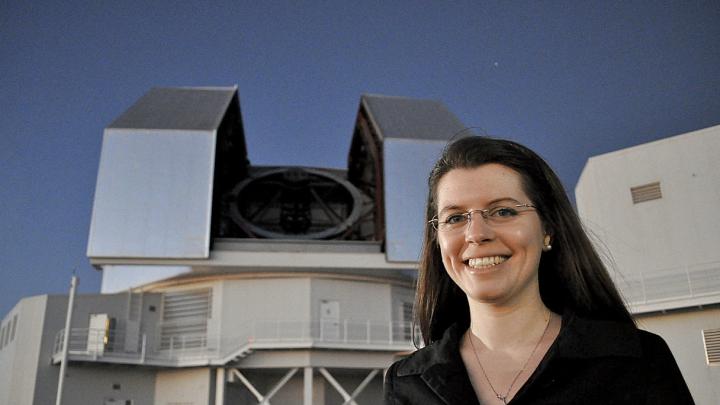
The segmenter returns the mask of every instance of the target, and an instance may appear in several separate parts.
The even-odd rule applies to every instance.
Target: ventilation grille
[[[705,348],[706,360],[709,365],[720,365],[720,329],[711,329],[707,330],[703,330],[703,340]]]
[[[660,182],[651,183],[631,188],[631,192],[633,204],[637,204],[642,202],[654,200],[662,198]]]
[[[160,328],[161,332],[160,349],[192,348],[206,347],[207,342],[207,321],[211,317],[212,289],[199,289],[195,290],[165,293],[163,297],[163,321]]]
[[[211,309],[211,289],[196,290],[176,292],[169,292],[164,294],[163,299],[163,321],[171,321],[182,320],[190,318],[201,318],[206,319],[210,317]]]

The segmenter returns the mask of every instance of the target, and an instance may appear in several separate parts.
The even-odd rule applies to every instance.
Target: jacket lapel
[[[468,405],[478,405],[477,398],[472,387],[461,359],[459,363],[438,364],[428,369],[422,374],[422,378],[425,382],[446,404],[451,405],[467,404]]]
[[[441,340],[435,342],[414,356],[398,370],[398,375],[420,374],[421,378],[430,389],[447,405],[479,405],[460,354],[459,342],[464,330],[456,323],[446,331]]]

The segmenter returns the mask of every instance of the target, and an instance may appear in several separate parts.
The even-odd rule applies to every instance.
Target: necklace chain
[[[471,329],[468,335],[468,339],[470,343],[477,362],[482,372],[485,379],[488,383],[495,396],[505,405],[507,405],[507,398],[519,377],[525,369],[548,331],[552,314],[550,314],[547,321],[543,332],[533,349],[520,370],[518,371],[504,395],[499,394],[492,384],[482,364],[477,350],[473,341]]]

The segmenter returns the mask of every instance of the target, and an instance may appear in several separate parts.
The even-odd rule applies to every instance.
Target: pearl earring
[[[546,252],[551,250],[552,249],[552,245],[550,243],[550,239],[551,241],[550,235],[545,235],[544,241],[544,245],[542,249],[542,250]]]

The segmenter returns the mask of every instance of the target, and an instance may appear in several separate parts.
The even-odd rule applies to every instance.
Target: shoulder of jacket
[[[388,372],[389,373],[394,371],[396,376],[401,377],[411,375],[421,374],[431,366],[437,363],[437,350],[438,342],[433,342],[433,343],[425,347],[419,349],[412,353],[408,356],[395,362],[391,367]]]
[[[668,345],[662,337],[654,333],[642,329],[638,329],[638,334],[642,350],[644,356],[672,355]]]

